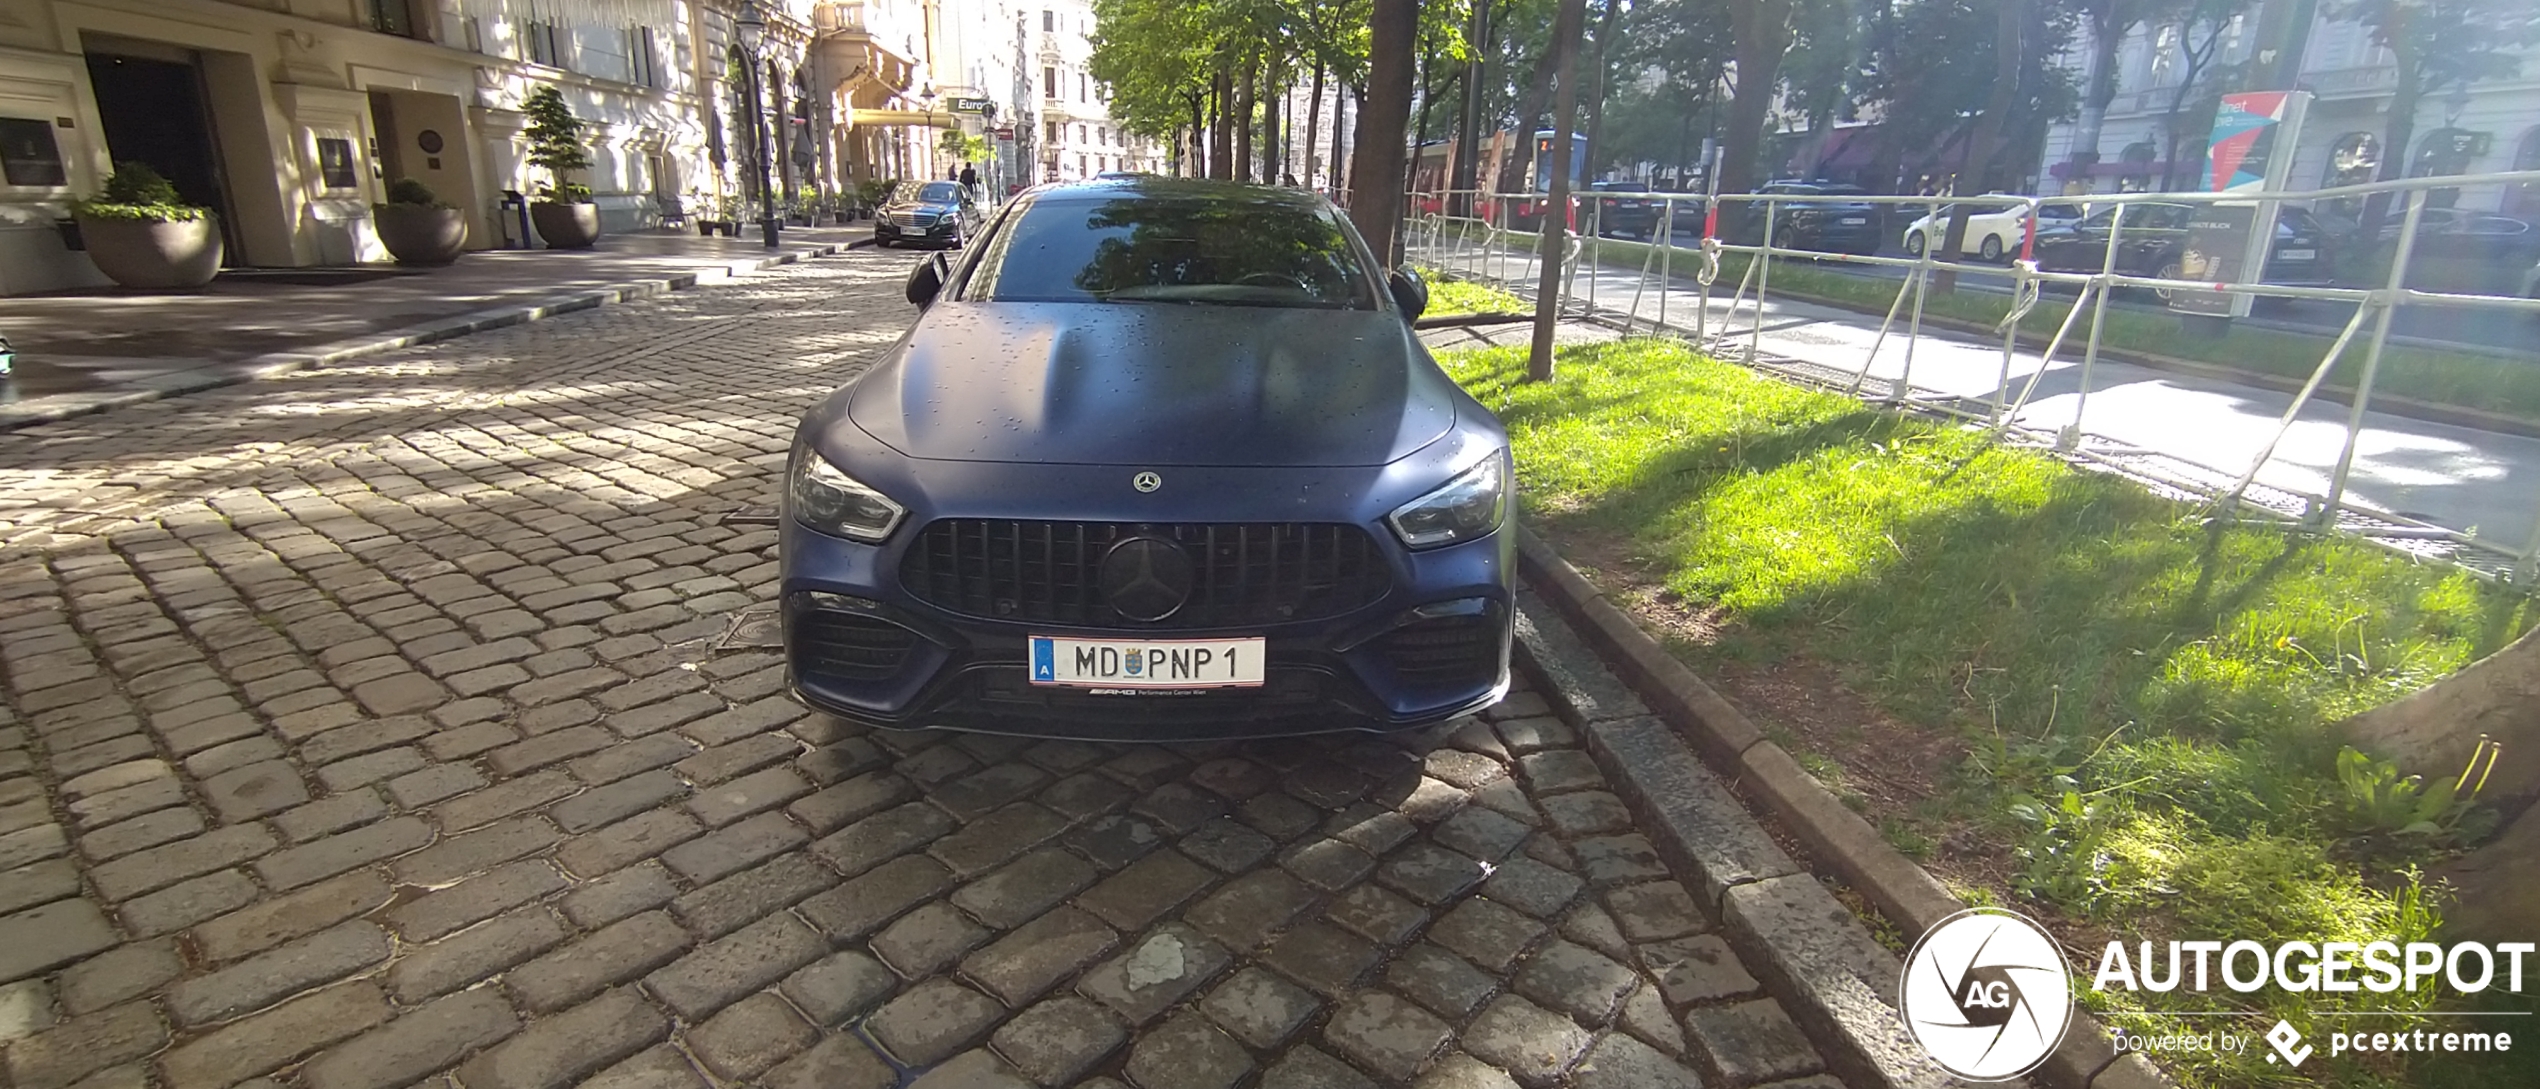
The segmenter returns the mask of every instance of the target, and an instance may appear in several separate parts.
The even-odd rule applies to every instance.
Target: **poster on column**
[[[2256,195],[2284,189],[2310,95],[2305,92],[2270,91],[2222,95],[2210,136],[2204,188],[2207,192]],[[2251,200],[2200,204],[2190,222],[2178,259],[2176,277],[2218,284],[2260,282],[2277,217],[2277,204]],[[2176,313],[2231,317],[2248,315],[2252,297],[2215,290],[2174,292],[2168,306]]]

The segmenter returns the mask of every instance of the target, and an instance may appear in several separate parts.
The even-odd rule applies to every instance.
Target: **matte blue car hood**
[[[1455,425],[1459,390],[1431,364],[1399,315],[1389,312],[1152,303],[1032,303],[947,301],[934,305],[888,359],[854,385],[846,413],[861,430],[908,457],[945,460],[1155,466],[1372,466],[1389,464],[1437,440]]]

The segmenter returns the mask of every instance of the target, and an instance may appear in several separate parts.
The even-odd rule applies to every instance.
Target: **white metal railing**
[[[2485,575],[2540,584],[2540,523],[2518,548],[2386,512],[2352,508],[2345,493],[2396,315],[2408,306],[2518,312],[2540,320],[2540,299],[2409,288],[2406,281],[2430,195],[2441,190],[2540,184],[2540,170],[2385,182],[2300,192],[2242,193],[2159,192],[2068,196],[1880,196],[1856,194],[1696,194],[1580,192],[1570,197],[1556,302],[1561,310],[1659,334],[1684,335],[1713,353],[1771,367],[1762,350],[1773,264],[1780,259],[1904,271],[1861,367],[1829,385],[1860,396],[1880,353],[1904,318],[1902,371],[1869,395],[1888,405],[1973,416],[1998,433],[2031,432],[2039,444],[2083,461],[2107,461],[2084,442],[2092,375],[2101,357],[2110,296],[2120,288],[2343,304],[2354,308],[2254,460],[2242,470],[2201,466],[2199,490],[2225,515],[2244,511],[2255,481],[2331,371],[2361,341],[2363,353],[2335,465],[2319,494],[2296,494],[2300,509],[2259,508],[2308,528],[2341,529],[2381,539],[2440,543],[2445,556]],[[2389,194],[2400,225],[2381,283],[2368,287],[2201,281],[2140,274],[2121,263],[2128,211],[2143,204],[2256,206],[2258,224],[2272,224],[2280,207]],[[1547,194],[1449,190],[1409,192],[1408,253],[1449,272],[1502,282],[1531,295],[1541,220],[1555,211]],[[1941,255],[1942,244],[1925,244],[1913,258],[1803,248],[1785,234],[1791,212],[1813,205],[1868,205],[1882,211],[1915,204],[1932,213],[1950,205],[2017,213],[2021,228],[2017,255],[2004,267]],[[2001,335],[2001,379],[1981,413],[1952,408],[1953,399],[1911,384],[1930,285],[1939,275],[2004,282],[2013,301],[1995,331]],[[2074,205],[2110,216],[2096,271],[2043,270],[2034,259],[2039,209],[2044,204]],[[1603,271],[1618,268],[1602,261],[1605,208],[1626,199],[1654,206],[1629,301],[1598,299]],[[2014,424],[2086,314],[2071,421],[2049,432]],[[2008,391],[2022,328],[2048,286],[2074,290],[2075,297],[2016,396]],[[1695,314],[1690,327],[1669,320],[1668,304],[1680,254],[1694,264]],[[1746,259],[1725,314],[1713,320],[1713,288],[1731,253]],[[1902,227],[1867,224],[1881,242]],[[1687,232],[1699,240],[1690,250],[1676,243]],[[1656,315],[1645,312],[1654,287]]]

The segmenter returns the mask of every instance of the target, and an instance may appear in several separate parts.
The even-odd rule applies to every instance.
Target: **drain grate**
[[[711,647],[716,652],[737,650],[780,649],[782,645],[781,616],[775,607],[761,607],[743,610],[733,615],[723,634]]]

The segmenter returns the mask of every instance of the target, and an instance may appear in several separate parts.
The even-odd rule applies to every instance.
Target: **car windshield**
[[[1157,302],[1285,307],[1376,309],[1374,280],[1335,211],[1293,201],[1207,195],[1120,194],[1087,197],[1064,195],[1034,201],[1013,224],[992,236],[962,291],[965,298],[993,301]]]
[[[958,183],[947,181],[927,182],[913,195],[913,199],[925,203],[950,203],[958,201],[962,191]]]

